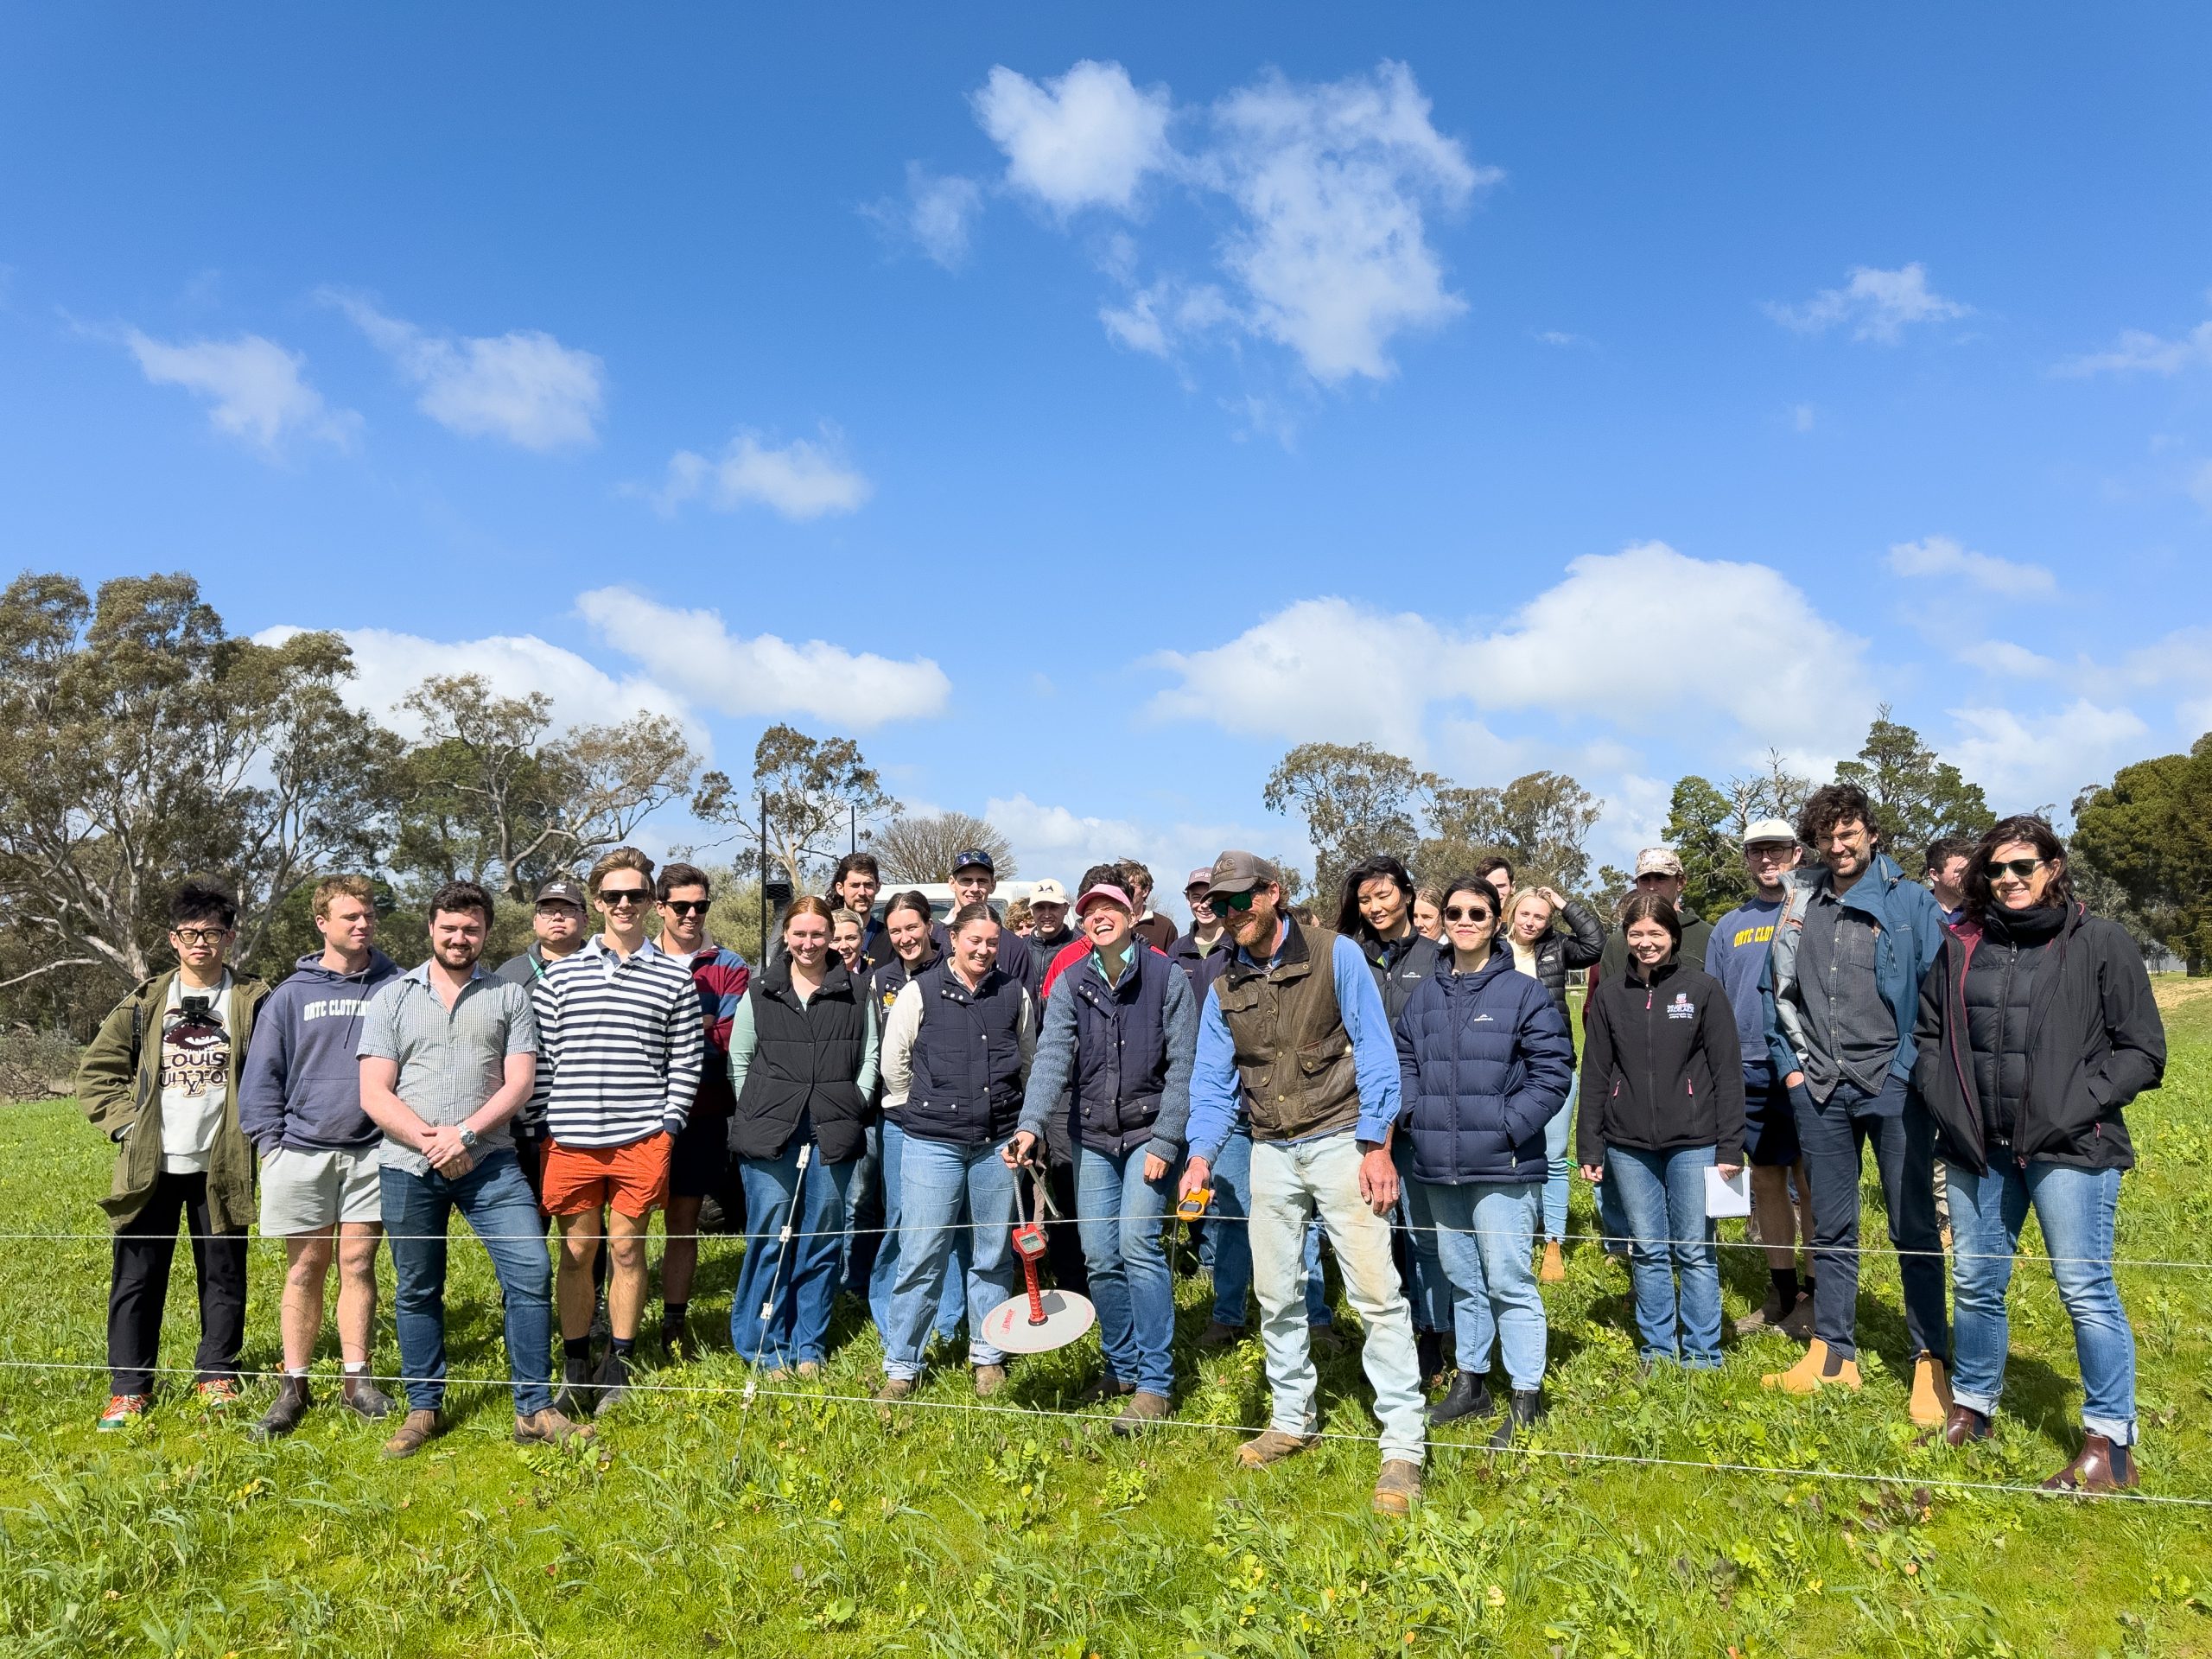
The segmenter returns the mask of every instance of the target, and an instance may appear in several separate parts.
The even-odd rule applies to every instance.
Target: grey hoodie
[[[319,952],[300,957],[294,972],[269,994],[254,1024],[250,1050],[238,1077],[238,1117],[241,1130],[264,1157],[280,1147],[315,1151],[363,1148],[377,1142],[382,1134],[360,1107],[357,1048],[366,1004],[378,990],[401,974],[391,960],[372,948],[367,966],[359,974],[343,974],[323,967]]]

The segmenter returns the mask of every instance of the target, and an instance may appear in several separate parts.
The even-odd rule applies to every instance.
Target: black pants
[[[198,1380],[238,1376],[245,1327],[248,1248],[245,1230],[215,1234],[208,1218],[206,1173],[162,1173],[146,1205],[115,1236],[108,1332],[111,1392],[124,1395],[151,1393],[168,1283],[181,1217],[189,1231],[198,1289],[201,1332],[195,1362]]]

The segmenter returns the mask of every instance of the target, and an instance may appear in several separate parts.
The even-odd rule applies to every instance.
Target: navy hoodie
[[[295,971],[270,993],[256,1020],[249,1052],[239,1073],[238,1119],[241,1130],[264,1157],[280,1147],[314,1151],[362,1148],[375,1143],[382,1133],[360,1107],[357,1050],[367,1001],[402,971],[384,954],[372,949],[367,966],[359,974],[343,974],[323,967],[319,952],[300,957]]]

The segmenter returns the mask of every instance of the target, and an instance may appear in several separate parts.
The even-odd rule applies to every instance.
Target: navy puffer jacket
[[[1573,1075],[1573,1046],[1567,1026],[1541,982],[1513,970],[1511,955],[1496,956],[1475,973],[1459,973],[1440,953],[1436,971],[1416,987],[1394,1025],[1405,1105],[1397,1130],[1411,1141],[1413,1178],[1440,1185],[1522,1183],[1544,1180],[1547,1172],[1544,1127],[1564,1106]]]

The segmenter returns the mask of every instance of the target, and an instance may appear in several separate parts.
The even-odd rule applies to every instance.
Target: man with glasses
[[[1399,1180],[1389,1145],[1402,1103],[1398,1058],[1377,985],[1360,949],[1351,939],[1287,915],[1277,869],[1248,852],[1227,851],[1212,866],[1208,900],[1236,939],[1236,953],[1205,998],[1192,1077],[1188,1162],[1179,1188],[1185,1195],[1209,1185],[1212,1165],[1246,1109],[1253,1134],[1249,1228],[1274,1412],[1268,1428],[1237,1451],[1245,1467],[1261,1467],[1308,1448],[1318,1436],[1317,1381],[1303,1305],[1303,1244],[1308,1221],[1318,1212],[1342,1268],[1347,1295],[1364,1326],[1363,1365],[1375,1393],[1383,1460],[1372,1502],[1377,1513],[1406,1515],[1420,1495],[1427,1408],[1409,1308],[1393,1261],[1390,1216],[1396,1204]]]
[[[1870,798],[1854,785],[1831,784],[1814,791],[1799,814],[1796,834],[1821,857],[1822,868],[1790,875],[1766,965],[1764,1014],[1773,1067],[1789,1095],[1811,1191],[1816,1280],[1813,1338],[1805,1357],[1788,1370],[1763,1376],[1764,1385],[1801,1395],[1830,1386],[1859,1389],[1855,1342],[1861,1174],[1866,1146],[1872,1141],[1901,1273],[1908,1338],[1915,1359],[1909,1414],[1921,1427],[1941,1426],[1951,1408],[1945,1271],[1933,1197],[1935,1128],[1924,1104],[1910,1088],[1921,982],[1941,950],[1947,932],[1934,896],[1878,849],[1879,830]]]
[[[1751,898],[1719,919],[1708,939],[1702,963],[1706,972],[1723,985],[1737,1020],[1745,1095],[1745,1154],[1751,1171],[1751,1220],[1770,1268],[1770,1288],[1762,1307],[1736,1323],[1738,1332],[1778,1328],[1802,1341],[1810,1338],[1814,1304],[1810,1276],[1801,1288],[1796,1271],[1796,1239],[1811,1246],[1810,1182],[1801,1161],[1793,1106],[1773,1066],[1767,1040],[1760,987],[1785,895],[1785,879],[1799,862],[1800,846],[1793,826],[1781,818],[1765,818],[1748,825],[1742,853],[1755,888]],[[1794,1173],[1799,1202],[1793,1207],[1789,1189]]]
[[[698,1259],[698,1226],[703,1199],[723,1190],[729,1167],[728,1134],[735,1101],[728,1068],[732,1024],[748,986],[748,966],[736,952],[717,945],[708,937],[710,882],[705,872],[689,863],[675,862],[662,868],[656,887],[661,925],[659,947],[690,973],[705,1034],[703,1066],[691,1112],[672,1147],[662,1268],[662,1351],[671,1359],[694,1351],[688,1332],[688,1302]]]
[[[547,1128],[542,1205],[562,1228],[563,1249],[556,1288],[564,1354],[561,1409],[573,1415],[594,1395],[601,1411],[624,1398],[647,1290],[645,1240],[652,1212],[666,1202],[673,1141],[686,1123],[698,1089],[705,1046],[698,995],[690,970],[647,937],[645,925],[654,903],[653,861],[634,848],[622,847],[599,860],[588,886],[605,925],[581,950],[551,965],[533,994],[540,1046],[532,1112]],[[602,1246],[601,1207],[611,1211],[603,1232],[612,1262],[608,1294],[610,1348],[594,1371],[591,1360],[592,1266]]]
[[[103,1430],[120,1429],[142,1418],[150,1402],[166,1298],[180,1219],[190,1237],[201,1327],[195,1366],[197,1392],[203,1405],[221,1409],[237,1403],[246,1300],[247,1230],[254,1217],[255,1158],[237,1116],[239,1073],[267,987],[258,980],[236,980],[224,960],[235,925],[236,903],[226,891],[206,880],[188,880],[171,898],[168,941],[179,966],[142,982],[109,1014],[82,1058],[75,1087],[87,1118],[119,1147],[111,1194],[99,1202],[112,1221],[114,1236],[107,1339],[111,1393],[98,1425]]]

